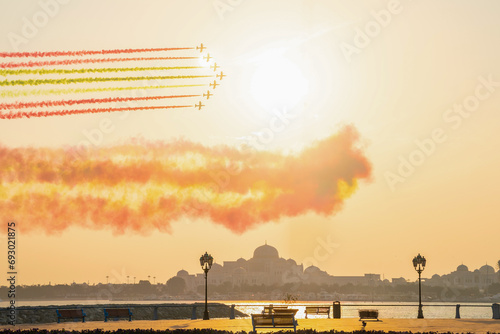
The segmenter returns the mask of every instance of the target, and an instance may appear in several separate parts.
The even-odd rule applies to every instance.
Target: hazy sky
[[[0,52],[131,49],[135,48],[194,47],[202,43],[227,76],[201,112],[161,110],[129,113],[125,119],[121,112],[9,120],[0,120],[0,144],[5,148],[28,147],[49,147],[55,149],[79,144],[90,130],[98,128],[104,118],[114,126],[95,146],[99,150],[138,137],[169,142],[180,138],[212,147],[222,144],[237,148],[246,138],[258,136],[271,127],[276,109],[295,115],[282,131],[277,131],[259,148],[277,155],[295,154],[351,125],[359,131],[357,146],[372,166],[371,177],[361,179],[355,192],[334,215],[307,213],[254,226],[240,234],[204,218],[182,218],[172,224],[169,232],[133,233],[73,226],[59,233],[22,232],[23,222],[3,211],[2,218],[16,221],[19,227],[18,246],[19,284],[87,282],[105,282],[107,276],[123,281],[127,275],[145,280],[148,275],[163,283],[181,269],[200,273],[198,257],[207,250],[219,262],[251,257],[255,248],[265,243],[275,246],[283,257],[317,265],[332,275],[384,274],[385,278],[399,277],[416,278],[410,259],[419,252],[429,260],[424,275],[449,273],[462,263],[473,269],[500,259],[498,251],[500,168],[499,148],[500,64],[500,3],[493,1],[271,1],[251,0],[167,1],[0,1]],[[26,35],[26,24],[39,23],[36,31]],[[5,195],[10,185],[3,184],[0,188]]]

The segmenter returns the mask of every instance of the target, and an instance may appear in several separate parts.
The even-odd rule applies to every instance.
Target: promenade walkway
[[[51,330],[80,330],[100,329],[113,331],[119,329],[152,329],[156,330],[177,329],[209,328],[236,332],[241,331],[252,331],[251,319],[212,319],[207,321],[199,320],[158,320],[154,321],[146,320],[123,321],[99,322],[95,321],[83,323],[72,322],[41,324],[22,324],[14,326],[0,326],[0,329],[34,329],[32,328]],[[480,333],[495,332],[500,334],[500,320],[480,319],[382,319],[378,322],[367,322],[366,330],[397,331],[428,332],[442,332],[465,333],[469,332]],[[361,322],[357,319],[298,319],[299,325],[296,329],[314,329],[318,331],[340,330],[349,331],[362,329]],[[257,332],[271,332],[263,329]]]

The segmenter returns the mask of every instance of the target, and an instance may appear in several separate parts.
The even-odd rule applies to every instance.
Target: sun
[[[278,56],[267,57],[261,60],[257,65],[251,81],[251,94],[254,100],[262,107],[266,109],[279,108],[291,108],[301,101],[307,93],[308,89],[308,82],[298,65],[285,57],[278,54]]]

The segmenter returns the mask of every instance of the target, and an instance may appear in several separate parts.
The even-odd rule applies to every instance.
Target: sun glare
[[[255,101],[262,107],[267,109],[270,108],[294,107],[307,94],[308,86],[308,82],[303,75],[299,66],[283,56],[268,58],[260,62],[257,66],[251,82],[251,93]]]

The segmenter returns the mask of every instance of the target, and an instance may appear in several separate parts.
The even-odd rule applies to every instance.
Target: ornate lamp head
[[[424,257],[419,254],[417,256],[413,258],[412,263],[413,261],[413,265],[416,271],[424,269],[426,265],[426,261],[425,257]]]
[[[211,267],[213,263],[213,257],[209,254],[206,252],[205,254],[200,257],[200,264],[202,268],[202,269],[207,271],[210,270]]]

